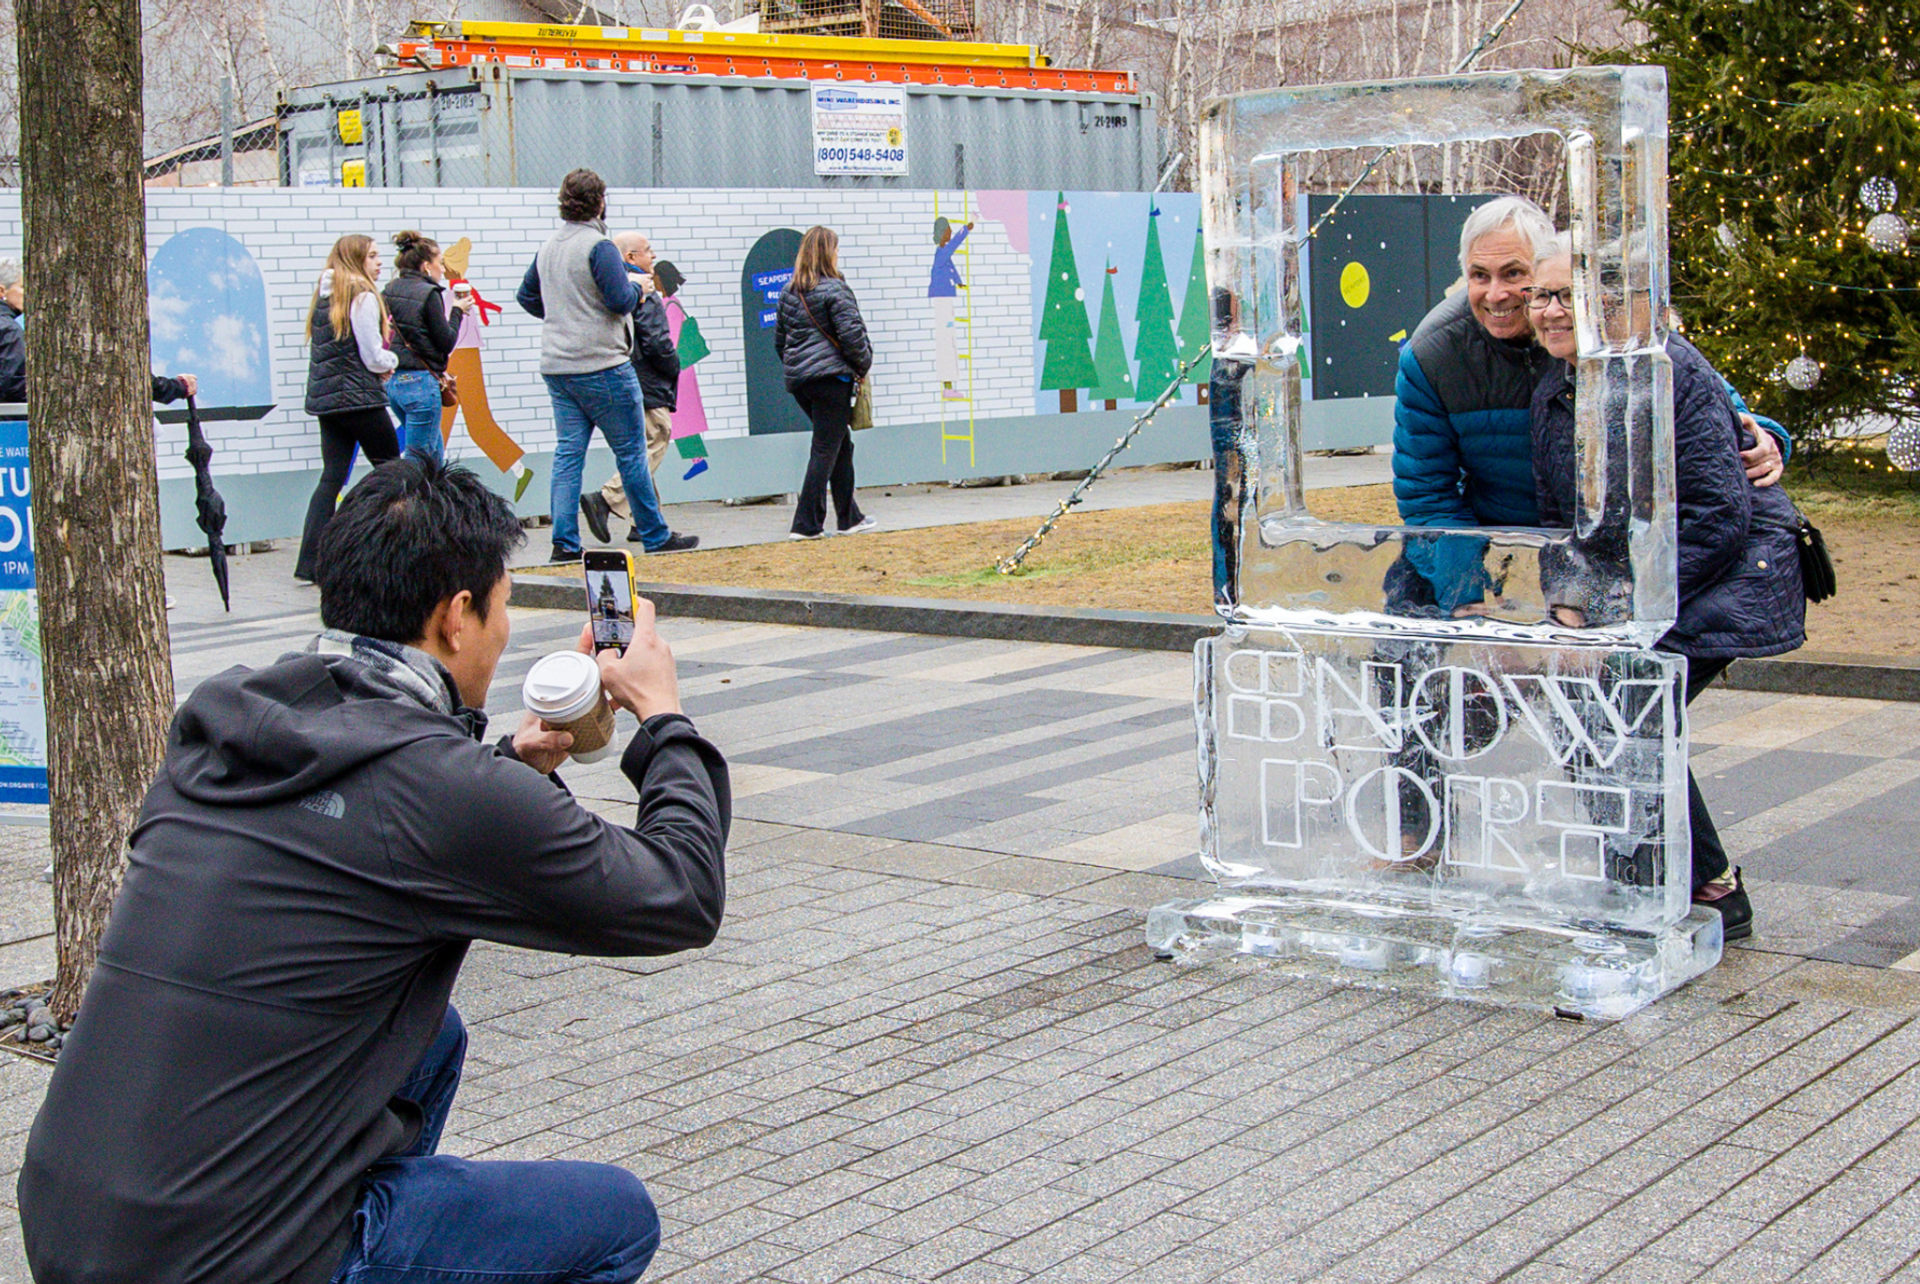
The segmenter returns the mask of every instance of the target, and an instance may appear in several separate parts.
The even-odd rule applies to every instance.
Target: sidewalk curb
[[[802,591],[640,583],[636,586],[662,616],[896,632],[1128,649],[1190,652],[1195,642],[1220,630],[1221,621],[1213,616],[832,594]],[[1786,694],[1920,702],[1920,664],[1882,658],[1812,653],[1794,657],[1735,661],[1718,683],[1723,687]],[[524,607],[585,611],[585,585],[551,576],[514,575],[513,604]]]

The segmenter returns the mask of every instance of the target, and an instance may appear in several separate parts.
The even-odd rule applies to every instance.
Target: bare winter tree
[[[1196,159],[1196,123],[1204,103],[1212,97],[1281,85],[1317,84],[1443,73],[1452,70],[1506,9],[1509,0],[979,0],[983,38],[1036,44],[1059,63],[1131,68],[1157,102],[1166,162],[1175,162],[1166,186],[1179,191],[1190,187]],[[1570,65],[1575,46],[1632,43],[1612,0],[1525,0],[1517,16],[1474,65],[1478,68]]]
[[[72,1020],[97,955],[99,941],[123,868],[131,822],[161,757],[173,696],[161,563],[159,509],[150,392],[142,148],[142,63],[139,0],[96,0],[81,19],[59,0],[19,0],[17,12],[26,267],[33,319],[27,334],[28,401],[47,718],[58,974],[50,1005],[62,1020]]]

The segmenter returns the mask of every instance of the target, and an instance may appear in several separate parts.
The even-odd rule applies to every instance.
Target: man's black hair
[[[561,183],[558,199],[560,217],[565,221],[577,223],[592,222],[604,216],[606,185],[596,172],[582,168],[569,172]]]
[[[524,541],[524,532],[506,501],[486,488],[472,471],[411,454],[379,466],[347,494],[325,531],[317,552],[316,578],[320,593],[322,618],[327,627],[386,641],[412,643],[421,639],[435,607],[464,589],[471,593],[476,613],[484,622],[491,594],[507,571],[507,558]]]

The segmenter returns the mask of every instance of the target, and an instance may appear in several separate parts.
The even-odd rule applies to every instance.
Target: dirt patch
[[[646,557],[641,574],[659,583],[785,589],[897,597],[996,601],[1015,604],[1203,614],[1211,613],[1211,554],[1208,504],[1186,503],[1070,514],[1012,577],[991,569],[1039,526],[1030,518]],[[1920,606],[1920,492],[1903,476],[1887,477],[1882,455],[1877,473],[1850,456],[1827,461],[1793,487],[1796,499],[1824,533],[1837,566],[1839,596],[1808,611],[1809,651],[1873,656],[1920,657],[1920,632],[1912,625]],[[1389,485],[1309,491],[1309,509],[1326,520],[1398,524]],[[575,567],[533,572],[577,576]]]

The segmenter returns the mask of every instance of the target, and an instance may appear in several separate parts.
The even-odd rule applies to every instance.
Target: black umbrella
[[[226,609],[230,612],[229,575],[223,534],[227,516],[225,502],[214,486],[210,470],[210,462],[213,452],[202,431],[193,395],[187,397],[187,423],[189,444],[184,457],[192,464],[195,475],[197,523],[208,538],[210,563]]]

